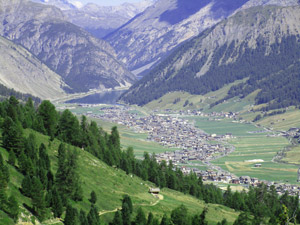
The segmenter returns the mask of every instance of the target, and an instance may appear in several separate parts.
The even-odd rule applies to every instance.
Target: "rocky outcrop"
[[[86,31],[66,21],[62,12],[57,7],[39,4],[24,0],[15,0],[11,1],[5,0],[0,0],[0,34],[13,41],[24,46],[48,66],[62,77],[65,82],[69,85],[70,89],[69,91],[82,92],[92,89],[114,88],[115,87],[130,86],[135,80],[135,76],[128,71],[124,65],[115,58],[116,55],[113,49],[107,42],[95,38]]]

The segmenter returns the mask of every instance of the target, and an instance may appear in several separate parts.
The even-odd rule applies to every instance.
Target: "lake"
[[[98,93],[86,96],[81,98],[69,100],[70,101],[66,101],[66,103],[73,103],[92,104],[116,104],[118,99],[121,95],[121,94],[125,92],[127,90],[120,90],[116,91],[109,91],[101,93]]]

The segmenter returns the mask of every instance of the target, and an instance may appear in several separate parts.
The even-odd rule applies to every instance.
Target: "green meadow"
[[[215,134],[219,135],[228,133],[232,133],[235,138],[229,140],[229,144],[235,146],[235,151],[226,157],[213,161],[213,163],[238,176],[247,175],[264,180],[282,182],[296,183],[297,177],[297,171],[298,167],[296,165],[272,162],[272,160],[278,151],[289,145],[289,143],[286,138],[280,137],[270,137],[266,136],[273,133],[254,133],[263,129],[255,126],[251,123],[242,123],[233,121],[230,119],[226,119],[214,120],[214,118],[198,117],[186,117],[191,121],[195,121],[195,125],[199,128],[210,134]],[[145,151],[149,153],[159,153],[167,151],[172,151],[176,149],[167,148],[156,143],[147,140],[147,134],[143,133],[136,133],[131,129],[119,124],[115,124],[97,119],[91,118],[94,120],[108,132],[114,125],[118,126],[121,138],[121,144],[124,149],[130,146],[134,148],[135,155],[139,158],[141,158]],[[300,151],[297,147],[294,151],[288,152],[285,161],[289,163],[296,163],[300,164],[300,157],[297,156]],[[261,168],[254,168],[255,162],[247,162],[247,160],[253,160],[258,159],[264,160]],[[205,165],[201,165],[195,162],[195,165],[192,164],[183,166],[198,168],[204,170],[208,169]],[[92,111],[92,109],[84,109],[87,111]]]
[[[230,141],[231,144],[235,146],[235,151],[228,156],[217,160],[213,161],[214,164],[219,166],[226,170],[233,173],[238,176],[247,175],[251,177],[255,177],[264,180],[282,182],[296,183],[298,166],[294,165],[273,162],[272,160],[276,153],[286,147],[289,143],[286,138],[280,137],[269,137],[261,135],[245,137],[239,137]],[[256,168],[253,166],[257,163],[263,164],[261,168]],[[251,162],[248,160],[256,160],[254,159],[265,160],[262,162]]]
[[[161,198],[159,199],[148,193],[149,187],[155,187],[152,183],[143,181],[143,180],[133,175],[128,175],[123,171],[119,169],[110,167],[87,152],[77,148],[79,155],[78,169],[84,193],[83,201],[76,203],[72,202],[73,207],[87,211],[91,208],[89,200],[91,191],[95,191],[97,196],[97,205],[99,213],[103,213],[101,220],[107,223],[112,220],[114,213],[108,211],[113,211],[121,207],[123,195],[128,194],[132,199],[135,211],[141,206],[147,215],[150,211],[157,216],[161,218],[164,213],[170,215],[171,211],[182,204],[186,206],[191,214],[200,213],[206,206],[208,209],[208,220],[211,224],[215,224],[225,218],[232,224],[239,214],[233,210],[226,207],[212,204],[207,204],[191,196],[168,189],[163,189],[161,193]],[[9,188],[9,194],[13,193],[18,200],[22,209],[23,218],[23,222],[31,222],[31,215],[23,206],[23,204],[30,206],[31,200],[23,196],[20,192],[19,188],[22,181],[23,177],[15,168],[9,165],[9,171],[11,175],[11,184]],[[25,134],[33,133],[36,135],[38,144],[43,143],[48,147],[48,152],[51,162],[51,167],[55,175],[57,168],[57,150],[60,143],[57,139],[50,143],[48,137],[27,129]],[[5,215],[0,214],[0,224],[13,224],[11,220]],[[45,221],[43,224],[62,224],[59,219]],[[8,157],[8,152],[1,148],[1,153],[6,161]],[[74,151],[76,147],[68,146],[68,151]]]
[[[262,129],[256,127],[252,124],[241,123],[239,122],[235,122],[230,119],[211,120],[210,118],[198,117],[189,117],[188,119],[192,121],[194,120],[195,122],[195,126],[201,129],[210,134],[215,134],[220,135],[228,133],[232,133],[233,136],[251,136],[252,134],[248,132],[260,131]],[[262,135],[264,134],[259,134]]]

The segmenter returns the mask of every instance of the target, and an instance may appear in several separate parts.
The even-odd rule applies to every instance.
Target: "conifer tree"
[[[162,219],[160,225],[170,225],[170,219],[166,216],[168,215],[164,214]]]
[[[89,225],[98,225],[102,224],[100,222],[100,218],[99,216],[97,207],[93,204],[91,206],[90,212],[88,214],[87,218]]]
[[[32,193],[31,191],[32,199],[32,206],[38,218],[42,221],[47,217],[46,212],[47,211],[46,208],[45,193],[43,189],[43,186],[41,182],[37,177],[33,177],[32,182]]]
[[[122,208],[121,213],[122,211],[122,217],[123,225],[130,225],[131,223],[131,215],[130,208],[126,202],[122,204]]]
[[[95,204],[97,201],[97,197],[95,192],[93,190],[90,195],[90,197],[89,201],[93,204]]]
[[[10,217],[16,222],[18,218],[19,212],[19,206],[17,201],[13,195],[11,195],[8,200],[8,208],[7,210]]]
[[[19,155],[24,146],[23,130],[19,122],[14,122],[10,117],[6,117],[3,123],[2,129],[3,129],[2,135],[3,143],[2,142],[3,147],[9,151],[14,151],[16,155]]]
[[[148,216],[147,223],[145,224],[149,225],[153,225],[154,216],[153,215],[151,211]]]
[[[0,209],[5,211],[7,207],[7,195],[6,190],[8,185],[9,179],[9,172],[7,167],[4,163],[1,152],[0,153]]]
[[[122,215],[121,214],[119,210],[115,213],[114,218],[112,222],[113,225],[123,225]]]
[[[54,187],[51,194],[51,204],[52,212],[54,213],[54,217],[61,217],[61,216],[63,212],[63,204],[60,196],[56,188]]]
[[[72,207],[73,206],[67,205],[65,218],[64,219],[64,224],[67,225],[78,225],[80,224],[79,217],[77,209]]]
[[[124,203],[125,204],[126,203],[129,208],[131,214],[133,211],[133,207],[131,199],[129,195],[124,195],[122,202],[122,208]]]
[[[187,225],[188,223],[187,212],[187,208],[183,205],[179,206],[179,207],[174,209],[171,213],[171,222],[175,225]]]
[[[23,179],[21,184],[21,188],[23,195],[28,196],[26,197],[31,197],[32,195],[32,189],[33,185],[31,176],[28,173]]]
[[[47,135],[48,135],[52,138],[54,138],[55,132],[56,132],[58,117],[55,107],[50,101],[46,100],[42,102],[38,108],[38,116],[43,122],[44,127]]]
[[[79,221],[80,219],[80,225],[89,225],[86,214],[83,210],[80,210]]]
[[[15,166],[16,160],[16,156],[14,152],[15,151],[9,151],[9,155],[8,162],[10,165]]]
[[[137,212],[137,214],[135,220],[135,224],[138,225],[146,225],[147,222],[145,214],[142,209],[143,208],[139,208]]]

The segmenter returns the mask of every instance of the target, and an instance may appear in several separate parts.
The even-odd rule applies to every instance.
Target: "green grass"
[[[272,162],[273,157],[275,156],[278,151],[282,150],[285,146],[289,145],[287,139],[280,137],[269,137],[262,135],[254,135],[246,137],[239,137],[230,141],[236,148],[235,152],[231,153],[230,155],[220,159],[214,161],[213,163],[220,166],[224,169],[230,171],[238,176],[247,175],[252,177],[256,177],[263,180],[282,182],[296,183],[297,177],[297,173],[298,167],[294,165],[285,164]],[[254,168],[255,162],[247,162],[247,160],[253,160],[256,159],[260,159],[264,160],[261,168]]]
[[[251,136],[251,134],[247,132],[258,131],[262,129],[256,127],[252,124],[250,124],[235,122],[229,119],[215,120],[209,120],[209,118],[197,117],[190,117],[187,119],[192,120],[196,121],[195,125],[199,128],[210,134],[214,133],[218,135],[223,135],[227,133],[232,133],[234,137],[235,136]]]
[[[292,164],[300,165],[300,145],[294,147],[289,151],[287,152],[285,157],[284,157],[282,161]]]
[[[267,117],[259,121],[258,124],[261,124],[262,126],[271,127],[276,130],[283,130],[285,131],[292,127],[300,127],[300,110],[298,109],[293,109],[289,110],[285,113]]]
[[[234,83],[227,85],[220,89],[216,91],[207,93],[208,94],[202,95],[192,95],[186,92],[178,92],[180,91],[168,93],[163,96],[157,100],[153,100],[153,101],[144,106],[144,108],[149,109],[171,109],[175,110],[190,109],[198,109],[202,108],[205,112],[210,111],[209,109],[209,105],[223,98],[227,95],[228,91],[232,86],[243,82],[247,80],[245,79],[234,82]],[[193,104],[183,107],[185,103],[188,100],[190,104],[191,103]],[[232,107],[222,106],[219,108],[228,108],[229,112]],[[243,106],[238,105],[234,108],[239,109],[245,107]],[[181,100],[176,103],[177,104],[174,104],[174,100],[179,98]],[[251,104],[247,102],[247,104],[245,105]]]
[[[151,206],[158,200],[148,192],[149,186],[154,186],[150,182],[146,182],[137,177],[132,175],[128,175],[122,170],[110,167],[87,152],[78,148],[79,154],[79,169],[84,195],[83,201],[76,203],[72,203],[74,207],[88,211],[90,207],[89,199],[91,191],[95,191],[97,195],[98,200],[96,204],[100,212],[101,211],[113,210],[121,206],[121,200],[125,194],[130,195],[136,211],[140,205],[146,213],[151,212],[160,217],[165,213],[170,214],[172,210],[182,204],[184,204],[192,214],[201,212],[206,205],[208,208],[208,220],[213,224],[226,217],[228,221],[232,223],[239,214],[230,209],[222,206],[209,204],[208,206],[203,202],[191,196],[178,192],[167,189],[162,190],[163,199],[157,205]],[[43,143],[48,147],[48,153],[50,157],[52,170],[55,173],[57,169],[57,151],[60,141],[55,139],[50,145],[49,141],[49,137],[40,134],[30,130],[26,130],[24,134],[29,135],[32,131],[36,135],[38,144]],[[9,189],[9,193],[13,193],[21,204],[31,205],[31,200],[20,194],[19,189],[23,176],[10,166],[11,182]],[[9,218],[4,213],[0,214],[0,224],[11,224]],[[101,216],[102,221],[107,222],[111,221],[113,217],[114,213],[108,213]],[[23,212],[28,215],[23,221],[30,222],[30,213],[22,208]],[[8,155],[5,149],[0,149],[5,159],[7,159]],[[49,224],[56,223],[49,220],[44,223]],[[69,151],[74,151],[74,147],[69,146]],[[218,217],[214,216],[218,212]]]

